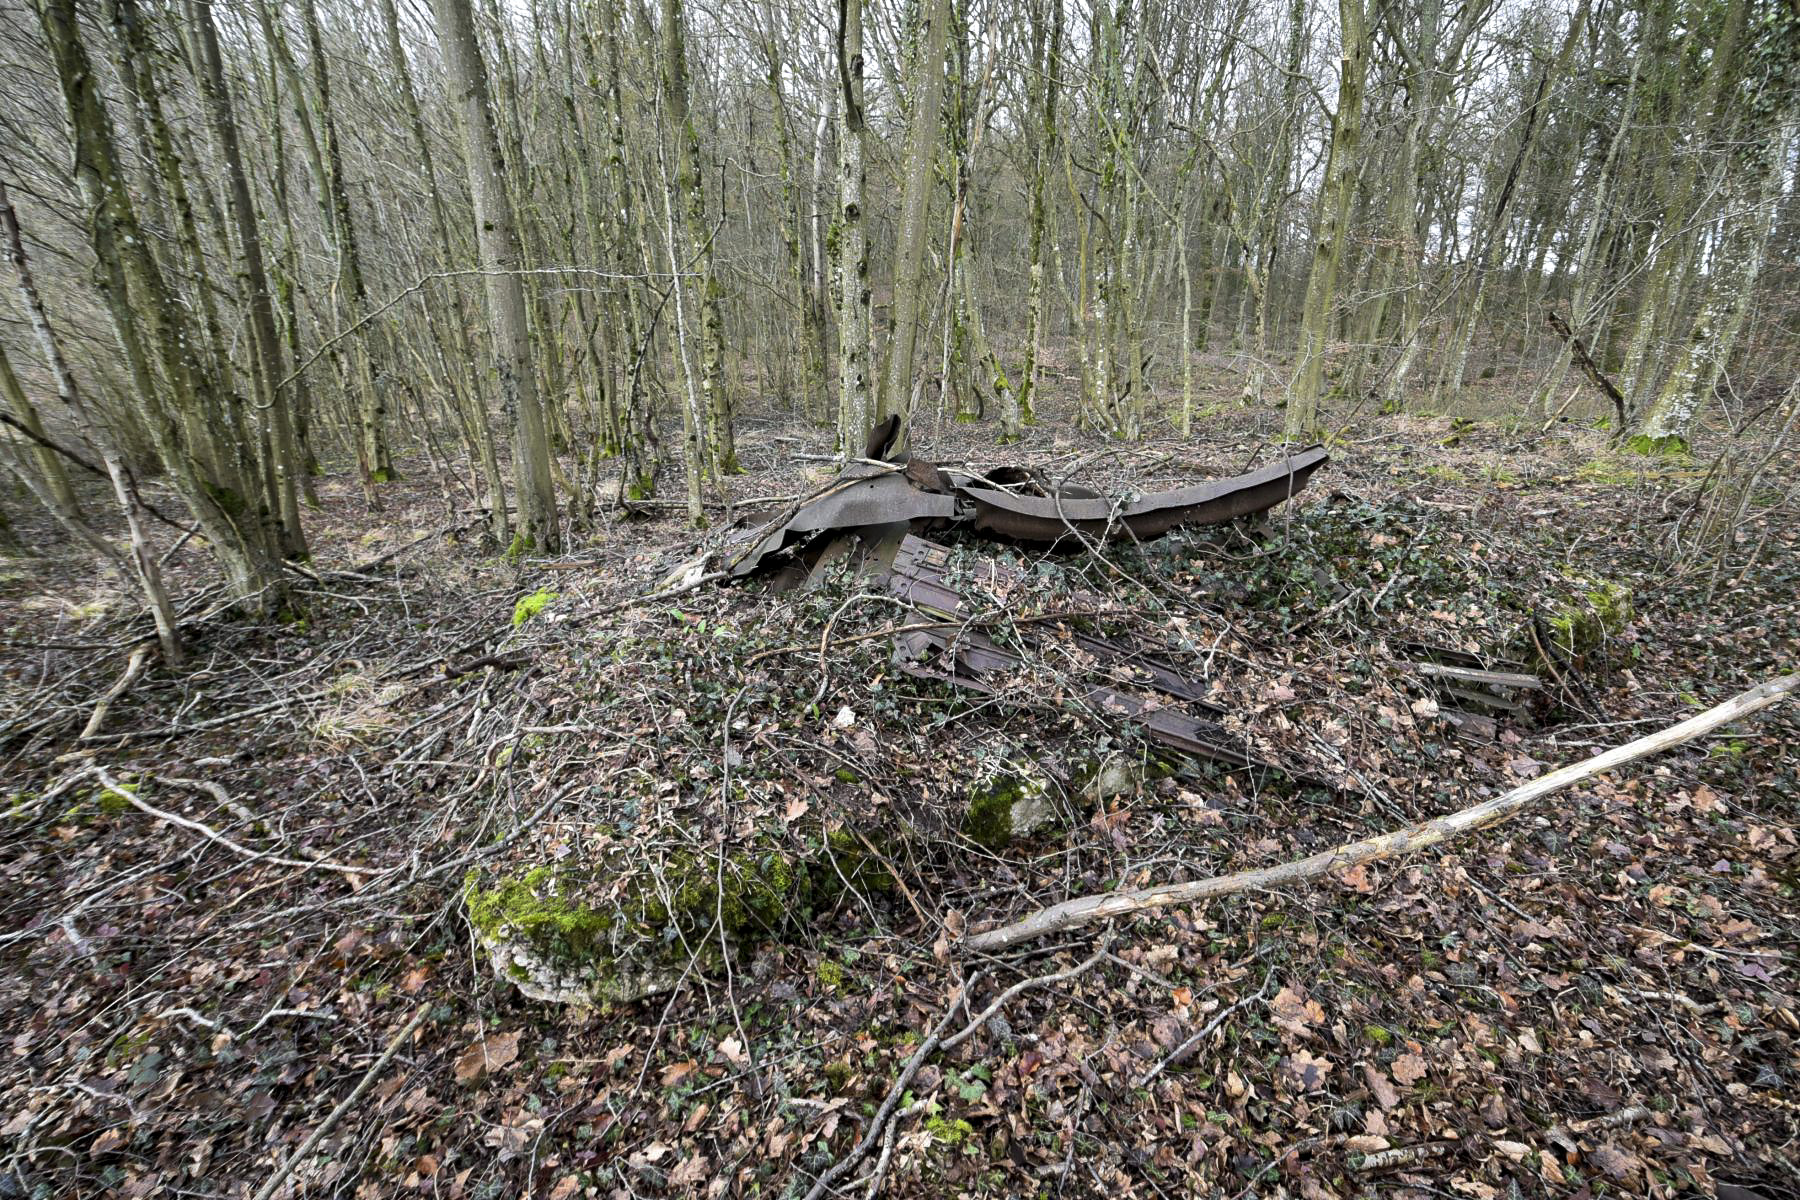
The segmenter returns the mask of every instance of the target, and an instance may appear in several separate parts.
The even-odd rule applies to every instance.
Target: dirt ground
[[[1706,461],[1614,457],[1587,420],[1537,426],[1362,413],[1303,496],[1257,523],[1191,532],[1096,559],[960,540],[961,561],[1001,560],[1035,581],[987,613],[994,637],[1033,650],[1020,685],[988,698],[905,677],[890,659],[902,608],[849,574],[806,594],[774,596],[756,582],[640,602],[703,542],[669,508],[611,517],[561,560],[510,562],[482,543],[466,500],[415,458],[372,515],[347,475],[323,479],[312,561],[285,619],[253,624],[224,612],[201,550],[187,545],[170,562],[195,649],[183,671],[152,668],[113,704],[95,741],[75,740],[147,626],[115,584],[30,527],[41,554],[0,559],[0,783],[10,815],[0,855],[0,1196],[249,1196],[287,1170],[279,1194],[318,1196],[800,1196],[872,1133],[841,1194],[901,1196],[1705,1196],[1728,1182],[1772,1199],[1800,1193],[1798,703],[1563,793],[1497,830],[1290,891],[1252,893],[1060,936],[987,960],[960,951],[959,936],[1072,896],[1272,864],[1465,806],[1698,711],[1800,663],[1800,463],[1782,462],[1723,560],[1689,554],[1689,516]],[[634,1003],[576,1009],[525,1000],[477,948],[463,899],[470,880],[580,866],[595,896],[619,896],[686,861],[812,863],[850,836],[881,868],[763,914],[726,947],[687,946],[683,985]],[[1083,663],[1025,621],[1099,593],[1092,629],[1152,646],[1197,676],[1266,769],[1234,770],[1169,755],[1071,699]],[[1093,486],[1167,488],[1271,460],[1280,414],[1221,409],[1194,432],[1122,447],[1047,418],[1018,447],[994,447],[991,427],[925,423],[914,450],[937,461],[1034,463]],[[1461,735],[1411,668],[1412,642],[1519,660],[1533,615],[1592,633],[1527,710]],[[737,498],[795,496],[831,476],[826,435],[771,412],[743,421]],[[1057,821],[1001,847],[967,836],[971,788],[1029,759],[1055,781]],[[921,1043],[1032,980],[955,1048],[929,1054],[882,1110]],[[1095,802],[1072,780],[1112,759],[1131,766],[1124,785]]]

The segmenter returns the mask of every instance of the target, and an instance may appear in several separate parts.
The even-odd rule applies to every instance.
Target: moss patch
[[[1635,453],[1646,456],[1684,459],[1690,457],[1690,446],[1686,439],[1678,435],[1666,435],[1654,437],[1641,434],[1628,438],[1624,444],[1626,448]]]
[[[1547,623],[1559,650],[1577,659],[1585,658],[1602,649],[1608,641],[1622,633],[1636,616],[1631,592],[1623,586],[1609,581],[1584,578],[1576,581],[1582,589],[1562,605]]]
[[[546,606],[559,597],[558,593],[541,588],[535,592],[523,597],[516,603],[511,622],[516,629],[543,611]]]
[[[726,952],[786,928],[798,915],[810,891],[808,869],[775,848],[716,856],[685,851],[622,883],[609,881],[604,865],[535,867],[520,873],[487,878],[474,871],[465,878],[464,901],[471,924],[488,949],[497,972],[532,998],[565,1002],[629,1001],[673,987],[688,969],[717,970]]]
[[[1007,769],[990,779],[970,788],[962,832],[970,840],[989,850],[1000,850],[1013,840],[1049,823],[1055,815],[1047,796],[1047,784],[1034,772],[1023,769]]]

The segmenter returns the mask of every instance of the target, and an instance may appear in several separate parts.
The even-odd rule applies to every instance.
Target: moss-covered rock
[[[488,874],[472,871],[465,881],[464,900],[470,923],[498,974],[535,1000],[582,1005],[629,1002],[673,989],[690,970],[715,970],[738,947],[783,929],[797,914],[809,889],[807,870],[778,849],[711,855],[684,851],[626,880],[607,881],[604,869],[541,865],[518,873]]]
[[[1034,764],[1008,761],[970,788],[962,831],[970,840],[987,849],[996,850],[1049,824],[1056,819],[1057,812],[1051,798],[1049,782]]]
[[[515,628],[521,626],[539,614],[552,602],[558,598],[559,594],[548,589],[541,588],[534,592],[520,598],[515,605],[512,621]]]
[[[1636,616],[1631,590],[1610,580],[1581,575],[1570,575],[1571,593],[1556,605],[1543,623],[1550,636],[1552,653],[1563,662],[1583,663],[1589,661],[1626,630]],[[1519,656],[1537,669],[1546,665],[1533,637],[1527,636]]]

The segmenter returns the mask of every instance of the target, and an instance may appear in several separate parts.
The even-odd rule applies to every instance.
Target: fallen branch
[[[421,1024],[429,1011],[429,1006],[422,1006],[389,1044],[381,1056],[373,1063],[352,1092],[341,1101],[298,1149],[272,1175],[256,1195],[256,1200],[271,1200],[289,1176],[323,1138],[361,1098],[379,1074],[398,1052],[403,1043]]]
[[[154,807],[140,799],[131,791],[118,784],[105,769],[95,764],[94,772],[104,790],[125,800],[138,809],[155,818],[200,834],[247,859],[265,861],[278,865],[304,869],[325,869],[349,875],[381,875],[389,873],[387,869],[365,868],[323,860],[305,861],[252,850],[236,842],[206,825]]]
[[[1498,797],[1452,814],[1338,847],[1280,865],[1158,887],[1075,898],[1041,910],[1015,922],[968,937],[960,944],[964,953],[991,953],[1086,924],[1244,891],[1277,887],[1324,876],[1332,871],[1429,847],[1507,820],[1538,799],[1625,764],[1674,747],[1775,704],[1800,687],[1800,674],[1791,674],[1763,684],[1676,725],[1540,777]]]
[[[1461,1143],[1446,1141],[1439,1141],[1391,1148],[1386,1150],[1372,1152],[1351,1160],[1350,1167],[1353,1171],[1363,1172],[1381,1170],[1399,1166],[1411,1166],[1446,1155]]]
[[[120,678],[100,697],[78,739],[84,742],[97,735],[112,703],[132,685],[142,671],[152,646],[145,642],[132,651],[125,669]]]

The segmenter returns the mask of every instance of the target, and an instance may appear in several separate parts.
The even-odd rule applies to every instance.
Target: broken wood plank
[[[1514,690],[1542,690],[1544,686],[1540,677],[1528,674],[1477,669],[1429,662],[1415,662],[1409,664],[1417,673],[1467,684]]]

